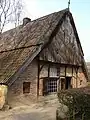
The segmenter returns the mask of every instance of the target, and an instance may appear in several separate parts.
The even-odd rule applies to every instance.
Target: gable
[[[43,50],[40,54],[40,59],[47,60],[49,61],[63,63],[68,64],[72,64],[81,65],[83,55],[81,50],[80,45],[77,41],[76,35],[75,35],[73,27],[70,20],[70,17],[67,15],[64,20],[61,26],[60,26],[59,30],[56,35],[53,39],[50,45],[48,45],[48,47]]]

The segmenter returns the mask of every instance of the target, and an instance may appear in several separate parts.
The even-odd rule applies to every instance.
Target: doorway
[[[72,88],[71,83],[71,78],[73,77],[66,77],[66,89]]]
[[[63,90],[67,89],[72,88],[71,83],[71,81],[72,77],[67,77],[65,78],[61,78],[61,90]]]
[[[65,78],[61,78],[61,90],[65,90]]]

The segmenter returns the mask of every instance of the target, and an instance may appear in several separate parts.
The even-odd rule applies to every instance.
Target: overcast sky
[[[90,61],[90,50],[89,52],[90,48],[90,0],[71,0],[70,10],[72,14],[73,15],[77,30],[81,43],[85,56],[86,61]],[[24,9],[25,13],[24,11],[24,17],[30,17],[32,20],[45,15],[55,12],[59,11],[68,7],[68,0],[24,0],[24,7],[25,5]]]

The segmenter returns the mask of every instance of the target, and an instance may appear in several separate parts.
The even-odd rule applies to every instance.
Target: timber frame
[[[78,70],[81,66],[81,65],[65,64],[63,63],[54,62],[42,60],[39,59],[39,55],[37,56],[38,64],[38,75],[37,79],[38,77],[37,82],[37,98],[39,95],[39,83],[40,79],[44,79],[47,78],[49,79],[50,75],[50,66],[55,65],[57,68],[58,66],[60,70],[61,67],[65,68],[65,75],[60,75],[55,78],[60,79],[60,77],[62,77],[66,78],[67,76],[66,75],[67,71],[67,67],[68,67],[72,68],[72,77],[75,77],[73,75],[73,67],[75,69],[76,73],[76,85],[77,87],[77,82],[78,74],[77,76]],[[48,77],[40,77],[40,73],[42,69],[46,64],[48,67]],[[66,80],[65,79],[65,81],[66,81]]]

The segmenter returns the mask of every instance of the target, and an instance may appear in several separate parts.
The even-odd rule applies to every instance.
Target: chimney
[[[23,19],[23,23],[24,27],[27,23],[31,22],[31,19],[26,17],[26,18]]]

